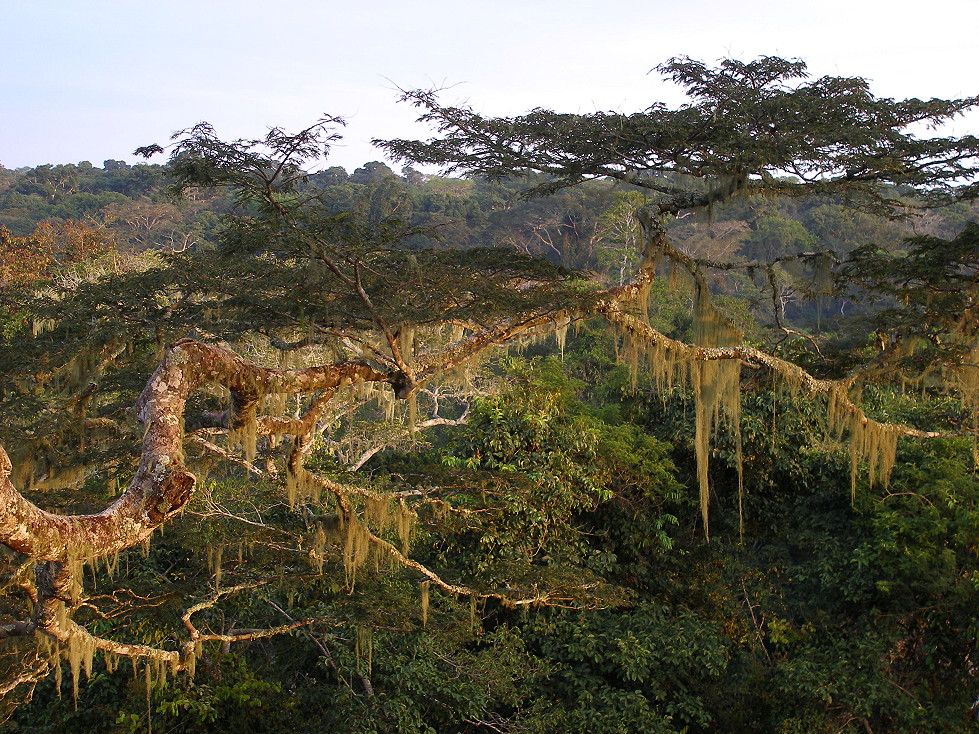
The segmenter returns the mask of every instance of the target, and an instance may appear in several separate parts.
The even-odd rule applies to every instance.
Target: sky
[[[417,110],[398,101],[399,89],[439,87],[444,103],[467,103],[487,115],[514,115],[539,106],[564,112],[638,111],[658,101],[679,105],[683,94],[650,69],[674,56],[687,56],[709,62],[728,57],[746,60],[769,54],[806,60],[812,75],[865,76],[877,96],[943,98],[979,95],[976,67],[979,0],[682,0],[347,0],[32,0],[0,0],[0,164],[8,168],[112,159],[135,162],[134,148],[154,143],[165,145],[175,131],[207,120],[223,138],[258,138],[273,126],[299,131],[326,114],[345,117],[344,137],[324,165],[340,165],[350,170],[384,156],[370,144],[372,138],[429,137],[430,129],[415,122]],[[979,134],[979,114],[972,112],[948,130],[954,134]]]

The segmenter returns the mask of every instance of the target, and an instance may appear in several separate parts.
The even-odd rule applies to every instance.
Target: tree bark
[[[262,396],[274,393],[304,393],[359,382],[389,382],[403,395],[411,390],[404,376],[356,361],[295,370],[269,370],[250,364],[227,350],[184,338],[171,347],[136,402],[136,415],[145,428],[139,466],[127,490],[113,504],[98,514],[70,516],[47,513],[22,496],[10,481],[12,466],[7,454],[0,446],[0,543],[39,561],[81,560],[111,554],[138,544],[185,506],[192,494],[197,479],[183,465],[184,409],[188,396],[208,382],[220,384],[231,390],[237,408],[254,404]]]

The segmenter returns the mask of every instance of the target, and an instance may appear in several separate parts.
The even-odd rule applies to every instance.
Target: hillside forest
[[[979,138],[943,135],[941,126],[979,101],[878,99],[863,78],[808,77],[804,63],[765,56],[752,62],[673,59],[657,68],[688,94],[682,107],[572,115],[540,109],[506,119],[443,104],[437,91],[406,91],[432,138],[375,141],[384,158],[349,171],[328,161],[344,120],[329,116],[296,133],[273,128],[254,140],[226,140],[204,122],[137,151],[146,163],[56,164],[0,172],[0,730],[14,732],[324,732],[337,733],[970,732],[979,730],[979,443]]]

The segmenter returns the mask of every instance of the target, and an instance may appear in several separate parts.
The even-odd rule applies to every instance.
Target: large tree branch
[[[650,348],[659,346],[670,352],[680,361],[695,362],[706,362],[724,360],[737,360],[769,369],[793,385],[798,385],[802,392],[812,395],[839,395],[840,388],[850,386],[855,378],[845,378],[838,380],[816,378],[794,363],[774,356],[753,347],[742,345],[727,347],[705,347],[688,344],[665,336],[640,319],[622,311],[614,301],[600,304],[596,310],[613,324]],[[920,430],[905,425],[880,423],[865,415],[862,409],[847,398],[839,407],[854,416],[863,424],[889,425],[901,435],[918,438],[934,438],[956,435],[942,432]]]
[[[240,406],[255,404],[260,396],[275,393],[302,393],[330,389],[357,382],[372,381],[400,384],[398,374],[355,361],[295,370],[272,370],[258,367],[223,349],[185,338],[172,346],[136,402],[136,414],[145,428],[139,466],[127,490],[109,507],[95,515],[67,516],[45,512],[22,496],[10,481],[11,463],[5,451],[0,447],[0,542],[37,560],[83,559],[111,554],[138,544],[185,506],[194,490],[195,478],[183,465],[182,452],[184,407],[189,396],[207,382],[226,385]]]

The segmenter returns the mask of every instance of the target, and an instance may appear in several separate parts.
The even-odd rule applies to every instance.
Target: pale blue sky
[[[272,124],[299,130],[325,113],[348,117],[345,139],[333,152],[329,163],[350,168],[382,157],[368,142],[373,137],[425,137],[427,130],[414,124],[414,110],[396,102],[398,88],[446,86],[445,100],[466,101],[487,114],[516,114],[536,106],[574,112],[641,109],[656,101],[679,102],[677,91],[647,71],[673,55],[686,55],[710,61],[729,55],[748,60],[764,53],[805,59],[812,73],[868,77],[876,94],[887,96],[949,97],[979,94],[976,66],[979,0],[742,0],[738,2],[638,0],[442,0],[335,2],[331,0],[167,0],[0,0],[0,163],[8,168],[89,160],[99,167],[108,158],[131,160],[136,146],[166,142],[173,131],[206,119],[225,137],[260,137]],[[979,134],[979,114],[956,123],[954,132]]]

